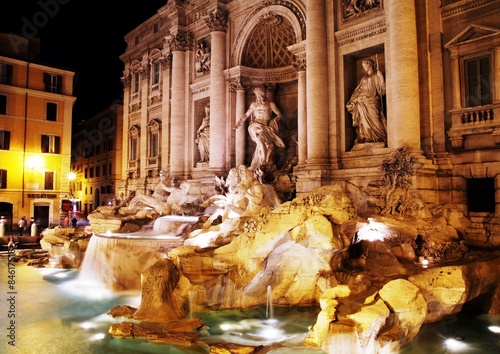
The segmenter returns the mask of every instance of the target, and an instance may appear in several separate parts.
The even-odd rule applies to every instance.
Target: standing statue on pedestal
[[[278,123],[282,115],[274,102],[270,102],[266,100],[264,88],[257,87],[254,91],[257,100],[251,104],[244,117],[240,118],[235,125],[235,129],[239,128],[248,117],[252,116],[248,130],[250,137],[256,144],[256,148],[249,169],[253,171],[261,167],[272,163],[272,158],[275,147],[285,148],[285,144],[277,134],[278,130]],[[271,118],[273,112],[275,117]]]
[[[355,144],[374,142],[385,142],[387,139],[387,121],[382,109],[381,99],[385,92],[385,81],[381,71],[375,68],[375,62],[371,59],[363,59],[362,64],[365,74],[356,88],[346,106],[347,110],[352,114],[353,124],[357,134]]]
[[[197,131],[197,136],[195,142],[198,146],[200,157],[200,163],[204,163],[209,161],[210,145],[210,106],[208,103],[205,107],[205,115]]]

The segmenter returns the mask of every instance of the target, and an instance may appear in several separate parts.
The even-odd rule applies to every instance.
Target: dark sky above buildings
[[[123,87],[120,81],[123,71],[123,65],[119,57],[126,49],[124,36],[144,21],[154,15],[159,8],[166,4],[167,0],[119,1],[100,0],[10,0],[5,3],[0,14],[0,32],[39,37],[41,42],[41,61],[45,64],[75,71],[75,81],[74,94],[77,98],[73,111],[73,115],[76,122],[94,115],[122,97]]]

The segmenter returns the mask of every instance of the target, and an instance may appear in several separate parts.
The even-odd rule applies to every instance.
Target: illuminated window
[[[58,93],[62,93],[62,76],[53,74],[45,73],[44,72],[44,77],[45,91],[47,92]]]
[[[51,135],[42,135],[41,138],[41,152],[44,153],[52,153],[59,154],[60,152],[60,137]]]

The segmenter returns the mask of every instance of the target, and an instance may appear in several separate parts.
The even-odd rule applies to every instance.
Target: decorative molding
[[[365,24],[364,26],[355,28],[356,29],[350,29],[337,32],[335,35],[337,38],[337,45],[340,47],[346,45],[384,33],[387,31],[387,26],[385,20],[386,19],[382,19],[370,24]]]
[[[497,2],[499,0],[464,0],[457,4],[447,5],[449,6],[444,6],[441,12],[441,16],[443,19],[449,17],[457,15],[479,7],[487,5],[491,3]]]

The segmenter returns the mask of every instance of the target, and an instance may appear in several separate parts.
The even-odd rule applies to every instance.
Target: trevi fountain
[[[57,228],[45,230],[41,245],[48,255],[50,267],[55,273],[46,273],[44,278],[56,283],[57,273],[77,269],[71,280],[73,292],[85,292],[98,303],[100,321],[107,321],[108,331],[101,338],[112,337],[114,342],[141,341],[127,347],[134,352],[148,352],[146,342],[161,352],[167,347],[176,353],[403,353],[411,347],[424,349],[405,352],[493,352],[499,349],[499,318],[500,308],[498,235],[482,240],[467,240],[462,235],[470,221],[452,205],[425,205],[411,186],[412,167],[417,163],[403,146],[381,165],[383,179],[377,187],[386,194],[380,206],[366,203],[362,213],[356,207],[361,197],[350,194],[337,185],[323,187],[281,203],[276,187],[259,181],[259,174],[245,166],[234,167],[226,177],[215,177],[214,194],[203,200],[189,194],[190,186],[186,180],[177,185],[165,171],[158,186],[151,196],[140,195],[121,205],[100,207],[88,216],[91,225],[74,229]],[[467,336],[455,334],[433,348],[424,338],[413,344],[424,329],[447,322],[471,309],[490,316],[489,333],[496,337],[484,351],[471,349]],[[114,303],[102,302],[101,293],[117,294]],[[136,294],[134,303],[124,303],[129,294]],[[29,260],[33,266],[42,263]],[[214,314],[219,320],[209,319]]]

